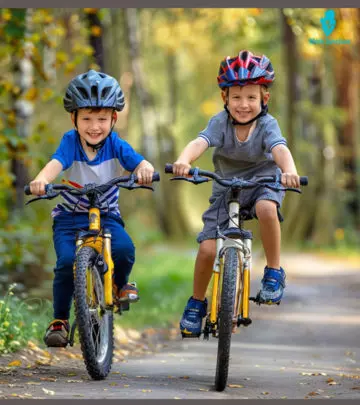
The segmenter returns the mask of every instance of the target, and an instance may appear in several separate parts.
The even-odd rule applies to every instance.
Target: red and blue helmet
[[[219,88],[223,89],[234,86],[243,86],[249,84],[258,84],[267,86],[271,85],[275,78],[274,70],[270,61],[265,55],[259,56],[254,55],[249,51],[243,50],[235,57],[227,57],[221,62],[217,79]]]

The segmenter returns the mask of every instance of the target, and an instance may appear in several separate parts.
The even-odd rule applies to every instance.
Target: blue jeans
[[[69,319],[74,288],[73,281],[73,265],[75,258],[75,245],[76,235],[79,229],[88,230],[88,214],[81,214],[64,213],[54,218],[53,229],[53,240],[57,258],[56,266],[54,270],[53,293],[53,298],[54,318],[59,319]],[[135,260],[135,248],[131,239],[124,228],[124,223],[121,218],[113,216],[105,216],[101,215],[102,226],[110,229],[112,236],[111,244],[114,267],[114,277],[115,283],[119,289],[126,284],[133,265]]]

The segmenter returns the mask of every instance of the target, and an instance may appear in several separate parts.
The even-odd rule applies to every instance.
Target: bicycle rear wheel
[[[231,341],[233,325],[233,318],[236,293],[236,287],[239,261],[237,251],[235,248],[230,247],[225,251],[223,277],[220,304],[220,308],[218,316],[218,330],[219,328],[218,342],[217,363],[216,367],[215,388],[218,391],[223,391],[226,386],[228,375],[230,352]]]
[[[114,348],[113,327],[113,311],[110,309],[106,309],[104,299],[104,291],[102,279],[97,269],[94,265],[98,253],[92,247],[84,247],[79,250],[76,259],[76,265],[74,281],[75,309],[76,318],[83,357],[87,370],[92,379],[97,380],[104,379],[109,373],[111,368]]]

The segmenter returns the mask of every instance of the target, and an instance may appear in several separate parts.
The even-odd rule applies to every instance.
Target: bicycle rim
[[[233,323],[233,318],[236,293],[237,274],[239,260],[236,248],[228,248],[225,253],[220,305],[220,308],[218,316],[218,327],[219,331],[218,338],[218,345],[217,360],[215,382],[215,389],[218,391],[223,391],[226,386],[228,375],[230,355],[230,351]]]
[[[99,272],[93,264],[97,255],[96,251],[88,246],[80,249],[76,259],[76,270],[74,282],[75,310],[82,353],[87,370],[92,379],[98,380],[106,378],[111,369],[114,346],[113,341],[113,311],[105,309],[103,284]]]

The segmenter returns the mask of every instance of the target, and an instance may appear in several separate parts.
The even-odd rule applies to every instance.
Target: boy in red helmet
[[[274,71],[270,61],[266,56],[256,56],[245,50],[235,57],[227,57],[221,63],[217,80],[220,88],[225,110],[212,117],[207,126],[197,137],[187,145],[173,165],[173,174],[180,176],[188,175],[191,164],[197,159],[210,147],[214,147],[213,160],[215,172],[222,177],[230,178],[235,176],[250,179],[256,176],[274,176],[278,166],[282,171],[282,185],[289,187],[300,187],[299,177],[291,154],[281,133],[277,120],[267,112],[267,104],[270,96],[267,88],[274,80]],[[267,262],[259,296],[261,302],[268,304],[280,303],[285,285],[285,273],[280,264],[280,246],[281,236],[279,211],[285,192],[276,192],[262,187],[250,190],[242,190],[240,204],[248,208],[252,216],[258,219],[260,227],[260,234]],[[183,336],[201,336],[202,319],[207,311],[206,289],[211,278],[216,251],[216,227],[218,221],[221,228],[226,226],[228,218],[223,197],[224,187],[213,181],[212,195],[209,200],[211,205],[202,217],[204,226],[197,239],[200,245],[195,265],[193,294],[189,299],[180,322],[180,329]]]

